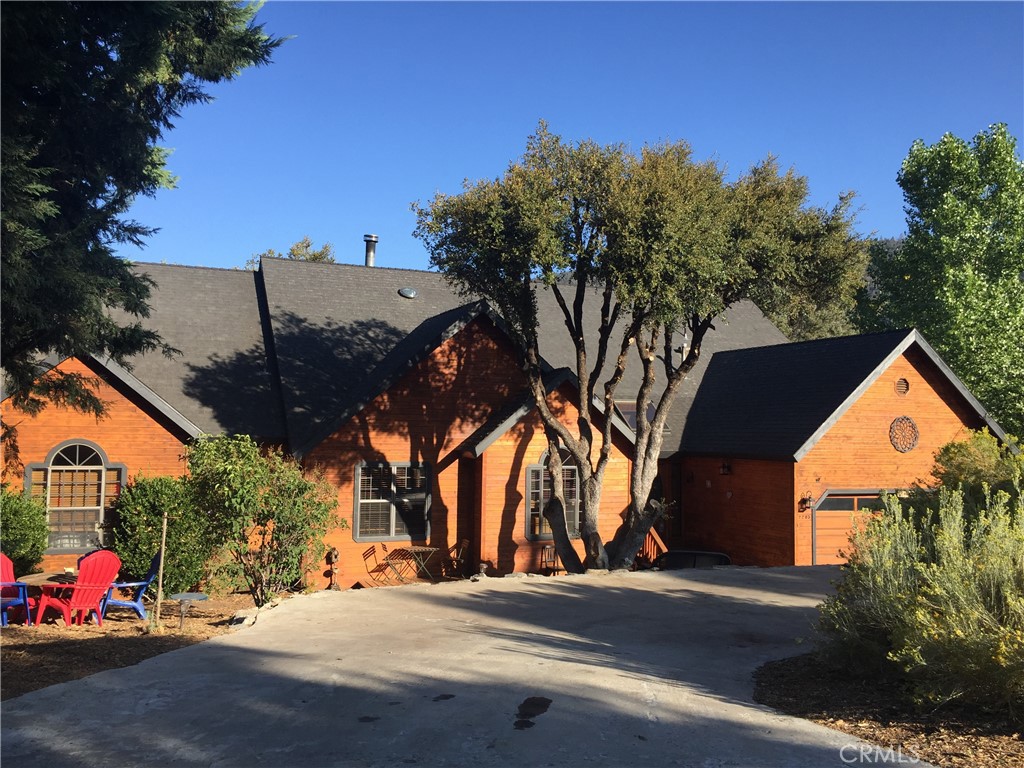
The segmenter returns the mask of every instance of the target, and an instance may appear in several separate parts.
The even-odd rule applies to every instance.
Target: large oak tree
[[[563,142],[542,124],[522,155],[499,179],[468,183],[459,195],[439,194],[425,206],[416,205],[417,235],[427,246],[432,262],[459,292],[486,298],[502,316],[517,345],[549,442],[548,465],[553,485],[552,501],[545,511],[566,569],[628,567],[664,505],[651,497],[668,413],[685,377],[697,363],[706,334],[713,331],[713,320],[736,302],[750,298],[769,313],[801,301],[822,304],[837,298],[851,306],[855,284],[847,277],[864,265],[864,245],[851,232],[850,196],[843,196],[831,211],[808,207],[806,180],[792,172],[781,173],[771,157],[731,183],[715,161],[696,162],[686,143],[664,143],[635,153],[620,145]],[[653,415],[637,420],[629,505],[624,523],[611,543],[602,541],[597,526],[603,478],[612,451],[612,413],[626,366],[640,365],[641,384],[635,396],[636,413]],[[574,345],[581,406],[575,429],[568,428],[549,407],[542,378],[541,333],[567,332]],[[582,563],[572,548],[565,526],[560,451],[564,447],[577,465],[580,481],[580,532],[587,553]],[[565,329],[538,327],[538,291],[550,291],[561,310]],[[585,312],[587,301],[599,304],[598,312]],[[596,316],[595,327],[587,327],[588,316]]]

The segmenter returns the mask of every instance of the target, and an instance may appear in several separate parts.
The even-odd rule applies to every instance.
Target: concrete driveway
[[[823,567],[593,574],[585,576],[514,578],[317,594],[295,598],[261,615],[255,626],[124,668],[25,695],[2,703],[2,761],[5,766],[394,766],[844,766],[857,756],[859,742],[846,735],[778,714],[752,702],[752,673],[763,661],[806,652],[817,605],[838,571]]]

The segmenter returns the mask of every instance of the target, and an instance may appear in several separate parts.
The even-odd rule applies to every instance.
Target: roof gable
[[[682,437],[684,452],[799,461],[910,346],[916,346],[937,368],[969,406],[999,439],[1005,439],[1005,433],[916,330],[905,330],[876,334],[853,336],[718,353],[711,360],[696,397]]]
[[[302,435],[297,435],[292,444],[294,456],[300,458],[337,430],[355,414],[378,396],[389,390],[403,375],[425,359],[445,342],[457,334],[474,320],[481,317],[490,317],[489,308],[480,301],[453,309],[428,319],[398,342],[363,379],[357,382],[348,392],[345,407],[339,412],[326,413]]]

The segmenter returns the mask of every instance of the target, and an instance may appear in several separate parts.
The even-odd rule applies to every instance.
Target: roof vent
[[[378,236],[374,234],[365,234],[363,239],[365,243],[365,267],[373,267],[375,263],[375,255],[376,245],[379,240]]]
[[[414,288],[408,287],[402,287],[398,292],[401,297],[408,299],[413,299],[417,297],[417,292]]]

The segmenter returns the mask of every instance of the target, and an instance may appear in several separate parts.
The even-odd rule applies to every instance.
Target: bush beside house
[[[209,518],[214,539],[222,544],[228,557],[225,567],[245,581],[257,606],[267,604],[277,592],[301,586],[308,571],[322,561],[325,550],[323,539],[331,528],[348,526],[333,515],[337,500],[336,489],[318,477],[306,477],[297,462],[275,449],[263,449],[249,436],[202,437],[187,448],[189,476],[186,481],[193,503]]]
[[[116,506],[117,521],[113,530],[113,547],[122,561],[122,577],[142,578],[147,572],[154,554],[160,549],[163,512],[167,512],[168,521],[166,545],[167,555],[164,559],[163,586],[165,595],[191,590],[207,577],[207,566],[219,546],[211,534],[211,526],[208,517],[197,510],[192,502],[188,486],[183,480],[164,476],[150,478],[139,476],[123,489]],[[150,588],[155,595],[155,582]]]
[[[1014,497],[1005,491],[984,490],[981,503],[971,503],[960,488],[940,487],[931,499],[932,507],[917,511],[888,496],[884,512],[851,538],[852,550],[836,593],[823,603],[820,622],[826,653],[846,664],[902,673],[911,681],[918,699],[933,703],[958,700],[985,707],[998,707],[1019,718],[1024,717],[1024,507],[1017,482]],[[936,471],[950,473],[949,463]]]
[[[0,492],[0,548],[13,562],[15,574],[19,576],[31,572],[40,562],[47,546],[49,533],[46,508],[42,502],[23,493],[11,493],[5,486]]]

